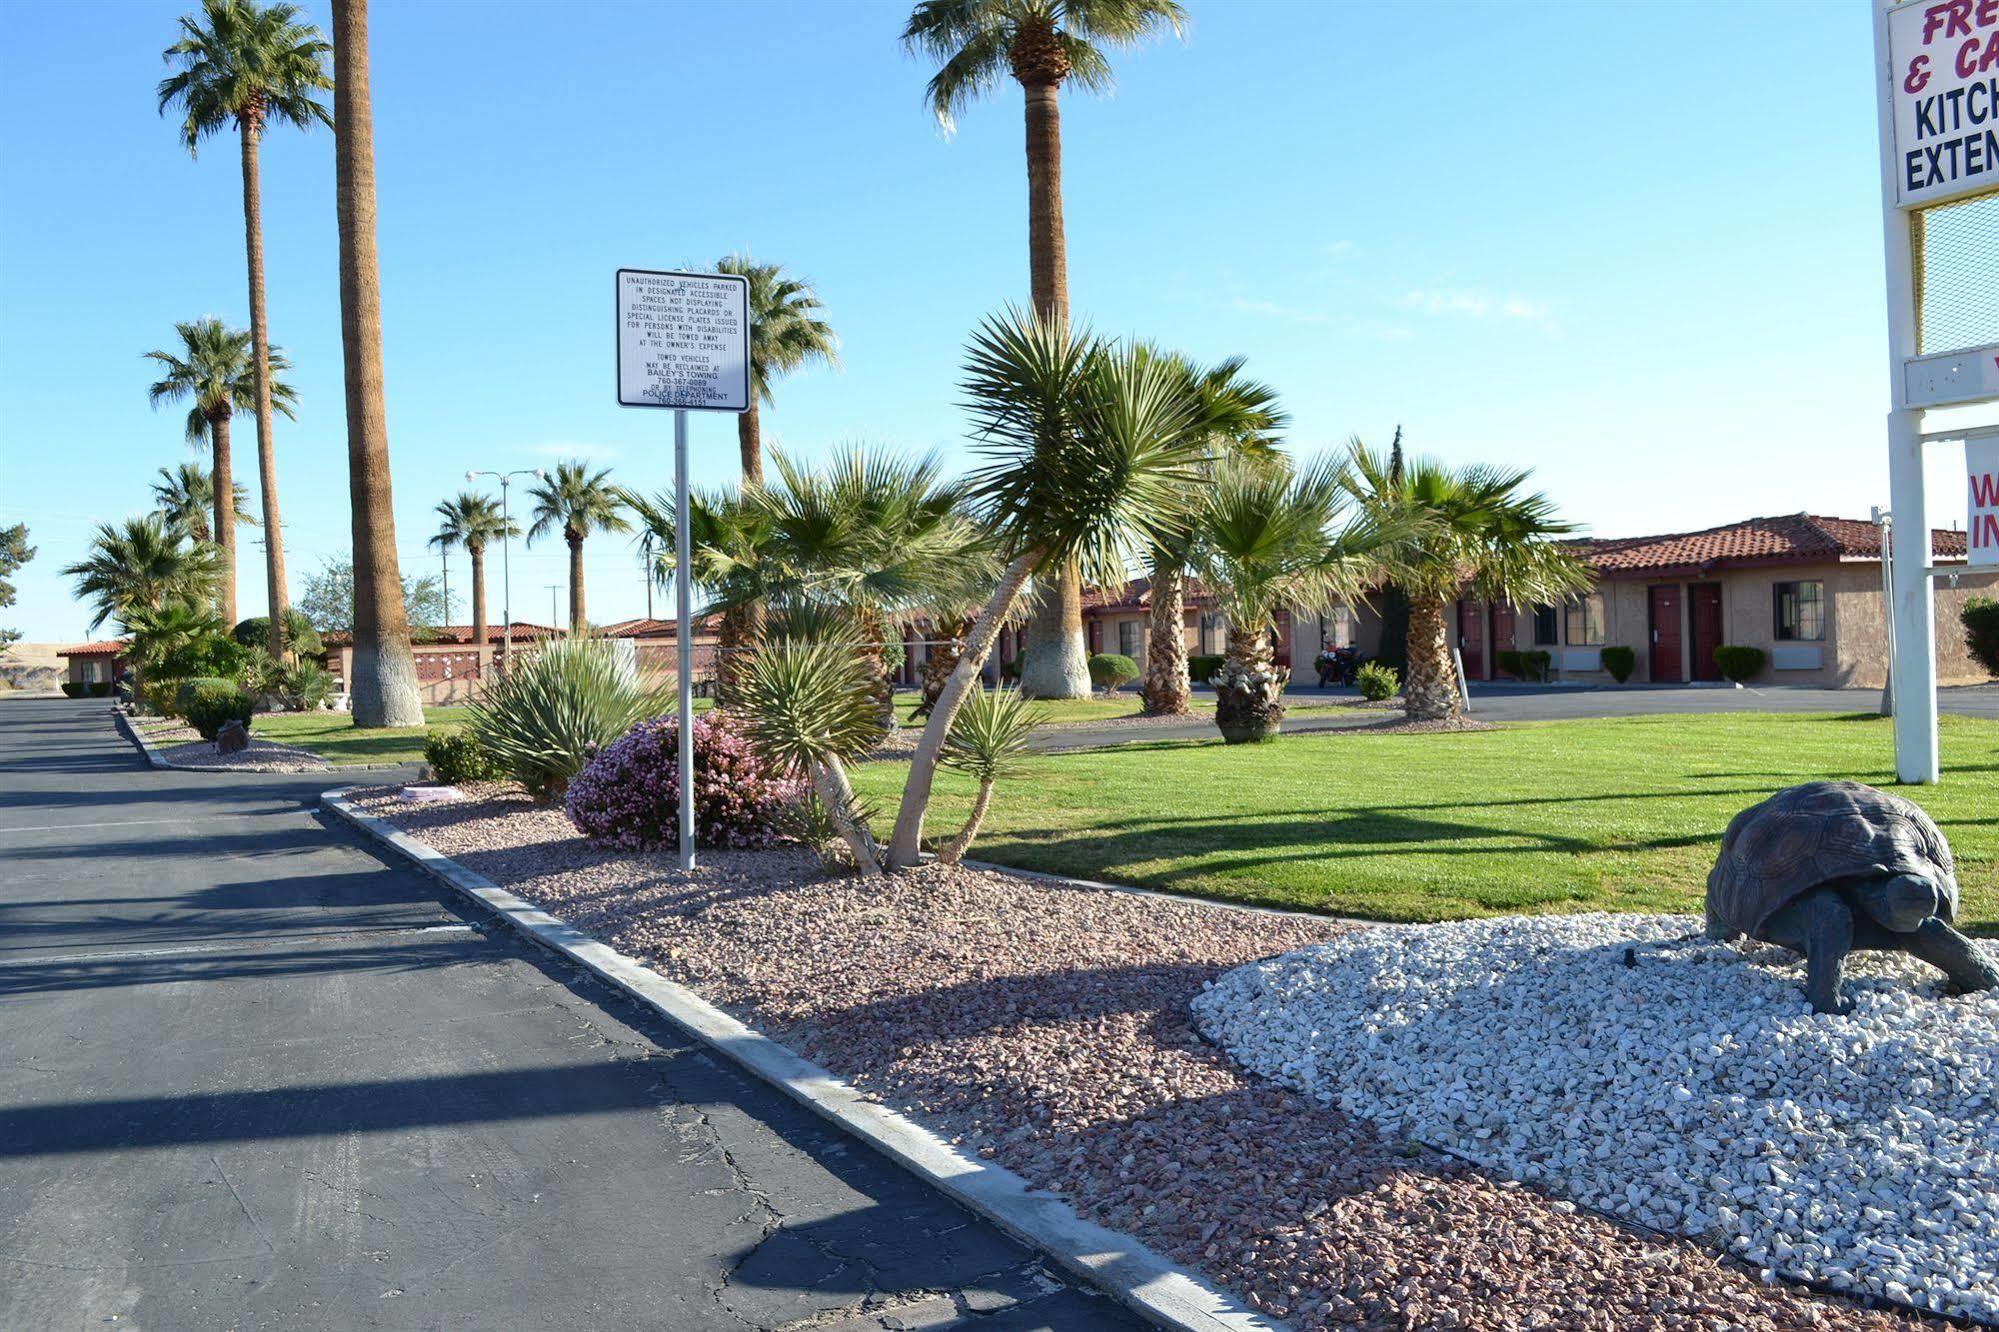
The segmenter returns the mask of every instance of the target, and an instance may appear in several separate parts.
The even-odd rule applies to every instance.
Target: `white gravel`
[[[1355,932],[1231,970],[1192,1001],[1199,1028],[1252,1070],[1329,1105],[1608,1213],[1720,1245],[1770,1272],[1986,1322],[1999,1320],[1999,1130],[1994,1073],[1999,1057],[1999,992],[1943,998],[1940,973],[1899,954],[1857,953],[1847,967],[1851,1017],[1814,1016],[1802,994],[1802,963],[1775,947],[1707,943],[1691,917],[1592,914],[1384,928]]]

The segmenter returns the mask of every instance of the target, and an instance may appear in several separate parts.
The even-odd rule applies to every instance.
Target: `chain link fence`
[[[1999,192],[1915,211],[1912,219],[1918,355],[1940,354],[1999,343]]]

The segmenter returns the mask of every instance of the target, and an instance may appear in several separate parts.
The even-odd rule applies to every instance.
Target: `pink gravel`
[[[1760,1283],[1694,1245],[1622,1228],[1523,1187],[1404,1144],[1244,1073],[1194,1033],[1186,1005],[1203,984],[1236,964],[1336,934],[1343,925],[1063,886],[959,867],[931,867],[886,881],[822,878],[807,856],[791,851],[715,853],[690,879],[665,855],[613,853],[588,846],[561,815],[504,787],[476,786],[463,804],[408,805],[387,787],[356,794],[362,807],[633,956],[943,1133],[1067,1199],[1085,1216],[1136,1236],[1296,1328],[1701,1329],[1893,1328],[1920,1321]]]
[[[302,749],[253,738],[243,750],[227,754],[219,752],[214,742],[199,739],[159,749],[158,756],[178,765],[205,769],[272,772],[324,771],[331,766],[321,756]]]

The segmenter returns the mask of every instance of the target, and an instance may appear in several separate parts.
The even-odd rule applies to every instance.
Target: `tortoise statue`
[[[1919,807],[1900,797],[1851,781],[1820,781],[1788,788],[1737,814],[1728,826],[1706,888],[1707,937],[1718,941],[1745,935],[1801,953],[1807,960],[1807,994],[1815,1012],[1845,1014],[1853,1007],[1842,995],[1843,963],[1853,948],[1904,951],[1944,971],[1954,993],[1999,987],[1999,971],[1980,946],[1951,927],[1960,900],[1952,855],[1940,830]]]

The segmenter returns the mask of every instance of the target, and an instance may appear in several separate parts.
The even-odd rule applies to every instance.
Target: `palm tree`
[[[346,401],[354,587],[352,710],[356,727],[415,727],[424,721],[397,558],[382,372],[379,273],[375,233],[376,208],[365,0],[335,0],[333,8],[336,147],[336,198],[343,361]],[[273,638],[280,617],[273,609]]]
[[[163,58],[180,68],[156,88],[161,114],[175,106],[183,115],[179,136],[192,157],[202,139],[234,123],[239,135],[247,258],[254,395],[269,607],[273,636],[268,649],[274,657],[281,652],[275,629],[287,601],[276,481],[271,378],[274,370],[266,318],[258,142],[267,123],[290,124],[302,129],[332,122],[315,93],[333,87],[324,63],[329,48],[316,27],[300,21],[298,8],[283,2],[261,7],[252,0],[203,0],[203,23],[190,15],[179,19],[181,38],[167,48]],[[231,524],[218,517],[216,531],[227,534]],[[217,465],[217,481],[226,489],[227,473]]]
[[[1023,88],[1029,204],[1029,242],[1032,305],[1041,318],[1060,323],[1069,317],[1061,189],[1061,144],[1058,91],[1066,81],[1093,91],[1107,91],[1114,85],[1107,50],[1134,46],[1163,29],[1179,36],[1186,16],[1178,0],[920,0],[901,34],[905,50],[941,62],[925,93],[939,124],[950,133],[957,112],[995,89],[1009,72]],[[1032,697],[1082,698],[1091,692],[1081,612],[1081,581],[1077,570],[1051,571],[1039,612],[1030,623],[1021,679],[1022,692]]]
[[[1553,504],[1542,493],[1521,493],[1532,471],[1475,465],[1453,469],[1432,458],[1407,459],[1399,466],[1357,440],[1350,446],[1345,486],[1373,522],[1393,532],[1377,552],[1385,576],[1407,596],[1409,610],[1404,695],[1410,720],[1439,720],[1458,716],[1461,705],[1451,655],[1445,607],[1467,589],[1478,600],[1554,604],[1590,587],[1590,569],[1558,540],[1576,529],[1556,516]]]
[[[1192,407],[1160,358],[1073,333],[1065,322],[1011,311],[987,321],[971,339],[962,388],[986,464],[973,475],[968,496],[1006,565],[925,725],[912,760],[889,852],[889,868],[904,869],[917,864],[924,818],[942,749],[967,692],[975,686],[994,639],[1031,575],[1073,563],[1102,583],[1121,581],[1135,554],[1172,537],[1182,507],[1179,498],[1205,458],[1202,441],[1187,429]]]
[[[487,496],[463,491],[456,498],[440,502],[435,509],[441,520],[438,532],[430,538],[429,545],[444,552],[461,545],[468,553],[472,574],[472,638],[476,651],[484,652],[488,634],[485,589],[484,552],[491,541],[520,536],[519,526],[504,518],[499,505]]]
[[[121,525],[99,524],[84,559],[64,567],[59,573],[74,580],[75,597],[93,606],[92,631],[113,617],[123,622],[136,612],[156,611],[173,602],[192,604],[211,599],[220,568],[216,547],[191,540],[156,512],[125,520]]]
[[[211,447],[211,476],[223,483],[210,489],[215,512],[210,531],[220,535],[222,573],[218,587],[218,613],[233,624],[236,613],[236,497],[240,489],[233,480],[230,438],[230,421],[235,410],[254,410],[259,403],[250,332],[228,329],[220,319],[211,317],[175,324],[181,346],[178,353],[156,350],[144,354],[162,366],[161,377],[148,388],[149,401],[157,408],[162,402],[190,401],[185,434],[191,444],[207,439]],[[296,390],[274,376],[292,368],[280,348],[270,347],[267,353],[269,406],[290,418],[295,414]]]
[[[1243,358],[1230,358],[1202,372],[1177,355],[1167,357],[1195,406],[1189,428],[1217,457],[1271,457],[1287,418],[1278,406],[1275,389],[1243,377]],[[1189,711],[1190,689],[1184,631],[1184,575],[1191,559],[1194,525],[1190,524],[1179,540],[1154,547],[1150,563],[1150,610],[1145,679],[1140,690],[1146,715],[1179,715]],[[1197,508],[1206,491],[1189,496]]]
[[[204,643],[212,643],[226,635],[228,626],[208,611],[181,601],[169,601],[157,608],[133,608],[123,615],[123,627],[129,639],[127,654],[143,673],[150,674],[174,664],[170,659],[191,655],[191,650]]]
[[[738,701],[740,687],[754,644],[744,630],[760,616],[774,584],[774,564],[767,559],[768,530],[762,514],[738,491],[705,493],[696,490],[689,495],[691,580],[716,605],[728,608],[720,617],[715,672],[716,706],[731,707]],[[674,496],[669,492],[653,498],[620,487],[618,498],[636,519],[652,585],[670,591],[674,582],[676,542]]]
[[[198,542],[212,542],[211,517],[216,504],[211,474],[198,463],[184,462],[173,468],[157,468],[159,479],[152,486],[156,509],[174,526]],[[231,511],[235,525],[257,527],[257,519],[248,509],[248,494],[240,484],[232,482]]]
[[[744,277],[748,285],[749,348],[751,391],[748,409],[737,416],[742,480],[744,487],[761,484],[763,476],[759,404],[773,402],[772,383],[814,360],[838,368],[838,340],[830,326],[816,314],[822,307],[809,282],[785,275],[780,265],[755,263],[746,255],[732,255],[717,262],[716,272]]]
[[[536,505],[528,535],[529,542],[559,529],[569,549],[570,634],[580,636],[588,632],[582,554],[584,542],[593,531],[620,532],[630,531],[621,490],[608,482],[609,468],[591,474],[585,462],[578,460],[558,464],[552,476],[544,478],[528,493]]]
[[[1352,499],[1339,464],[1324,460],[1297,470],[1281,457],[1236,456],[1220,462],[1208,484],[1192,560],[1228,625],[1225,661],[1212,678],[1217,696],[1216,721],[1226,741],[1236,743],[1274,738],[1285,715],[1281,697],[1290,673],[1275,664],[1271,629],[1280,608],[1316,609],[1359,599],[1372,571],[1371,555],[1385,544],[1385,534],[1365,512],[1346,523]]]

